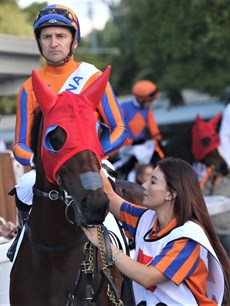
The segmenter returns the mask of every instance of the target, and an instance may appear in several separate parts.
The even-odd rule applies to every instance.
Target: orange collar
[[[177,223],[176,218],[173,219],[166,227],[161,230],[158,230],[159,225],[159,221],[157,217],[154,223],[153,227],[149,235],[150,237],[151,238],[156,239],[154,238],[158,238],[164,235],[168,232],[175,228]]]

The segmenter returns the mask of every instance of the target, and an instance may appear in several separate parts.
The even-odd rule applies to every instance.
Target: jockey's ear
[[[39,105],[41,109],[44,114],[48,113],[53,107],[56,103],[58,95],[55,93],[43,82],[38,73],[36,70],[33,70],[32,73],[32,79],[33,89]]]
[[[93,107],[94,111],[95,110],[102,99],[110,76],[111,66],[108,66],[101,76],[98,77],[91,85],[87,87],[81,95],[89,101]]]

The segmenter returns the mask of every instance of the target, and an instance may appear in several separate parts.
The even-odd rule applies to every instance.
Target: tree
[[[225,87],[230,83],[230,76],[229,72],[230,64],[229,52],[230,46],[230,37],[229,33],[230,23],[230,0],[163,0],[159,1],[153,0],[122,0],[119,6],[119,11],[127,11],[119,16],[119,23],[114,19],[113,25],[117,29],[115,37],[111,35],[111,38],[109,43],[119,47],[121,51],[121,56],[114,57],[112,64],[116,69],[117,78],[116,88],[118,88],[120,93],[126,93],[130,90],[132,83],[141,78],[149,78],[158,83],[161,89],[166,91],[174,104],[178,103],[179,94],[181,89],[186,88],[194,88],[215,95],[222,96]],[[104,32],[111,26],[109,23]]]
[[[22,12],[24,12],[27,20],[30,25],[31,26],[32,26],[39,11],[44,7],[48,5],[48,2],[44,1],[45,2],[37,3],[39,2],[34,2],[26,8],[22,9]]]
[[[25,14],[22,12],[18,5],[16,0],[1,0],[1,4],[0,17],[1,22],[0,33],[25,37],[32,37],[33,35],[33,31],[31,25],[27,22]]]

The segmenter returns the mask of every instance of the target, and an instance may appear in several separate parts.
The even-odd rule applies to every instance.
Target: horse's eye
[[[56,152],[60,150],[64,144],[66,140],[67,135],[64,129],[58,126],[54,126],[47,129],[44,140],[44,145],[46,149],[52,152]]]
[[[211,142],[211,139],[207,137],[201,139],[201,144],[205,147],[209,146]]]

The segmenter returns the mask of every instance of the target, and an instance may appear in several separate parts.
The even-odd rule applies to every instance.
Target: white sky
[[[109,8],[107,4],[101,0],[89,0],[91,1],[85,0],[45,0],[50,4],[61,4],[69,7],[77,14],[80,24],[81,36],[84,36],[90,32],[94,28],[99,30],[103,29],[106,23],[110,16],[110,12]],[[44,2],[44,0],[37,0],[33,1],[29,0],[18,0],[19,6],[22,8],[26,7],[30,5],[34,2]],[[92,8],[92,19],[89,18],[89,9]]]

